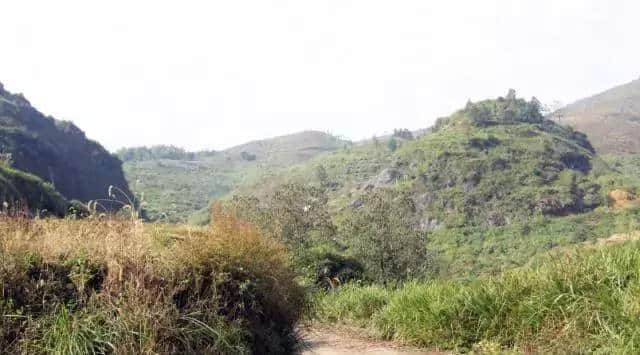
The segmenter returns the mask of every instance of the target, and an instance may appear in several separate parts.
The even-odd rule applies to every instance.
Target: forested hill
[[[131,197],[127,182],[124,177],[120,160],[106,150],[97,142],[87,139],[84,132],[71,122],[58,120],[43,114],[33,107],[22,94],[8,93],[0,83],[0,152],[10,154],[12,167],[21,171],[33,174],[48,182],[66,198],[85,202],[92,200],[108,198],[108,188],[112,185],[117,187]]]

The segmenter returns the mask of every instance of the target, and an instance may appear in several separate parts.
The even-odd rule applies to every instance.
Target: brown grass
[[[218,210],[214,227],[204,228],[154,224],[110,219],[72,220],[32,220],[9,218],[0,219],[0,310],[3,318],[0,322],[0,349],[10,349],[15,352],[42,353],[56,352],[63,353],[103,352],[122,353],[280,353],[288,351],[294,346],[293,329],[299,316],[303,295],[294,280],[294,275],[285,248],[274,240],[262,237],[254,227]]]

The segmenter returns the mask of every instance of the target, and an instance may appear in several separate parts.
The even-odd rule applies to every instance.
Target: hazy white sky
[[[9,91],[22,92],[40,110],[61,119],[71,120],[112,151],[123,146],[174,144],[192,149],[223,148],[249,140],[311,129],[329,131],[356,140],[402,127],[421,128],[464,105],[467,99],[477,100],[504,94],[512,86],[523,96],[568,102],[637,78],[640,74],[640,48],[638,44],[640,4],[637,0],[446,0],[327,0],[127,1],[7,0],[0,4],[0,80]]]

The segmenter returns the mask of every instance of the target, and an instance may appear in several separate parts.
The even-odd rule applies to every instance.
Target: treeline
[[[215,155],[217,153],[212,150],[207,151],[191,152],[185,150],[185,149],[169,145],[158,145],[149,147],[143,146],[144,147],[123,148],[117,151],[116,154],[123,162],[132,161],[142,161],[162,159],[179,160],[197,160]]]
[[[473,124],[480,126],[485,126],[489,124],[510,123],[524,122],[533,123],[540,123],[544,121],[544,117],[541,112],[542,106],[539,100],[533,97],[529,102],[521,98],[517,98],[515,90],[510,89],[506,97],[500,97],[496,100],[486,100],[475,104],[470,101],[467,104],[464,111],[470,118]]]

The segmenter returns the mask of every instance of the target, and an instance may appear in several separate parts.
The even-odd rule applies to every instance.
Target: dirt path
[[[304,340],[305,346],[302,352],[303,355],[336,355],[359,354],[396,355],[442,355],[446,353],[421,350],[401,346],[392,342],[375,340],[368,338],[360,331],[349,328],[314,324],[301,330]]]

